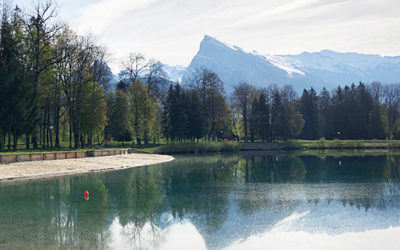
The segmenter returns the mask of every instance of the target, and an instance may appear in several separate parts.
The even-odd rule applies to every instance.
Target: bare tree
[[[167,74],[163,68],[162,64],[153,60],[149,60],[148,65],[147,74],[145,75],[149,93],[152,97],[154,101],[156,101],[161,100],[164,95],[165,95],[167,82]]]
[[[224,94],[223,83],[215,72],[213,72],[207,69],[201,69],[194,72],[191,79],[188,81],[190,82],[189,86],[194,90],[198,97],[200,101],[200,109],[203,131],[205,131],[209,139],[215,140],[216,136],[220,136],[223,129],[222,126],[226,117],[227,113],[229,112],[229,108],[226,106],[226,102]]]
[[[232,95],[232,101],[234,109],[238,111],[241,115],[243,119],[244,130],[245,136],[245,142],[249,141],[248,140],[248,121],[251,105],[251,97],[253,92],[255,92],[255,91],[254,87],[249,84],[248,83],[243,81],[238,84],[239,85],[234,86],[234,91]]]
[[[124,59],[121,63],[124,73],[121,77],[128,78],[130,82],[131,83],[135,82],[141,73],[147,68],[149,64],[146,60],[143,54],[139,53],[130,53],[128,57]]]
[[[382,84],[379,82],[373,82],[367,86],[367,88],[369,92],[373,98],[374,102],[377,103],[381,102],[381,100],[384,94],[384,90]]]
[[[400,84],[389,84],[384,86],[383,91],[383,101],[388,111],[389,119],[389,126],[391,130],[392,130],[396,121],[399,117],[400,105]]]
[[[285,102],[292,103],[297,97],[298,99],[298,95],[297,93],[294,89],[292,85],[286,85],[282,87],[281,94],[282,100],[287,101]]]

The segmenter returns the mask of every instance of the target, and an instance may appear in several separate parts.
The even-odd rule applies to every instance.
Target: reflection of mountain
[[[127,245],[138,247],[156,247],[169,239],[171,231],[188,230],[186,234],[201,236],[208,248],[221,248],[230,246],[233,242],[266,232],[284,231],[289,232],[327,233],[331,235],[400,226],[400,158],[395,156],[329,157],[322,159],[311,156],[297,157],[283,154],[273,155],[228,155],[178,156],[176,161],[159,166],[145,167],[109,173],[62,178],[46,181],[0,186],[0,248],[9,248],[23,246],[24,242],[14,238],[17,232],[24,232],[27,239],[32,238],[34,248],[65,246],[84,248],[88,246],[113,246],[123,238]],[[91,194],[90,202],[85,202],[80,198],[83,189],[88,189]],[[12,243],[6,239],[14,239]]]
[[[400,225],[400,198],[400,184],[353,184],[340,185],[336,184],[310,184],[305,186],[297,184],[255,184],[245,189],[234,189],[230,195],[228,215],[218,231],[212,233],[201,233],[210,248],[220,248],[229,246],[232,242],[265,232],[274,230],[295,231],[303,231],[312,233],[321,232],[332,234],[337,234],[345,232],[359,232],[367,230],[382,229]],[[294,214],[304,214],[301,218],[277,225],[279,223]],[[375,189],[383,189],[383,193],[391,193],[384,198],[379,194],[375,195]],[[195,220],[189,219],[202,232],[203,225]],[[384,206],[376,206],[384,201]]]

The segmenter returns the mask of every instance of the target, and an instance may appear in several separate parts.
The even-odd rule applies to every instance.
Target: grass
[[[400,140],[340,140],[336,139],[332,140],[327,140],[323,138],[317,140],[298,140],[282,141],[278,143],[283,149],[290,150],[302,149],[303,154],[307,151],[310,154],[322,155],[318,151],[324,150],[323,155],[330,152],[333,154],[339,150],[343,149],[344,150],[361,150],[370,149],[375,155],[378,151],[376,150],[400,149]],[[201,142],[197,143],[193,142],[179,143],[168,143],[162,142],[154,144],[136,145],[131,142],[126,142],[123,146],[120,142],[110,141],[107,146],[107,148],[132,148],[139,152],[150,153],[169,154],[192,153],[217,152],[225,152],[240,151],[240,143],[236,142]],[[60,149],[41,149],[33,150],[19,149],[15,152],[11,151],[0,152],[0,154],[11,154],[51,152],[74,151],[86,151],[95,150],[95,148],[71,149],[65,147]]]
[[[200,142],[198,143],[192,142],[190,143],[180,143],[158,144],[150,144],[150,145],[134,147],[137,151],[142,152],[150,153],[169,154],[199,153],[212,152],[229,152],[238,151],[240,147],[240,144],[236,142]]]
[[[299,140],[283,141],[278,143],[285,149],[389,149],[400,148],[400,140],[336,140],[338,139],[331,140],[327,140],[323,138],[317,140]]]

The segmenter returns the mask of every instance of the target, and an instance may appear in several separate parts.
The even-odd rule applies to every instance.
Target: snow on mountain
[[[182,76],[183,76],[186,69],[187,68],[181,65],[173,66],[171,66],[166,64],[162,64],[163,66],[163,68],[166,72],[170,81],[175,82],[181,82],[182,80]]]
[[[298,55],[264,55],[257,52],[248,52],[236,46],[226,44],[206,35],[202,41],[198,52],[192,60],[191,64],[184,71],[184,67],[177,71],[170,70],[175,78],[179,80],[179,74],[183,73],[182,80],[184,85],[187,82],[195,71],[200,69],[207,68],[217,73],[220,78],[224,83],[225,89],[228,94],[233,91],[233,86],[241,81],[246,81],[258,87],[266,87],[268,84],[275,83],[280,86],[291,84],[300,94],[303,88],[308,88],[312,86],[318,90],[324,87],[331,89],[341,85],[355,83],[362,81],[368,83],[375,81],[380,81],[383,83],[395,83],[400,82],[400,57],[384,57],[377,55],[369,55],[353,53],[340,53],[328,50],[324,50],[320,52],[304,52]]]
[[[283,56],[279,56],[266,54],[267,55],[264,55],[266,59],[267,60],[275,66],[281,69],[286,71],[289,75],[293,75],[291,74],[295,73],[302,75],[305,75],[305,71],[304,73],[296,64],[297,63],[293,63],[290,59]]]

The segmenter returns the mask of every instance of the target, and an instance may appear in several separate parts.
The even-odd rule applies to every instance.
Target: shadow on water
[[[192,224],[193,233],[202,238],[207,248],[223,248],[238,240],[271,230],[302,231],[313,233],[324,232],[335,235],[345,232],[356,232],[400,226],[400,157],[392,154],[337,156],[326,155],[322,157],[291,153],[268,154],[248,152],[242,154],[214,154],[177,156],[175,161],[165,164],[113,172],[60,178],[47,180],[0,185],[0,248],[78,248],[82,249],[135,248],[156,248],[166,243],[171,232],[177,225]],[[83,192],[86,188],[90,193],[90,201],[83,200]]]

